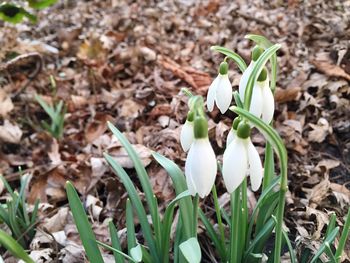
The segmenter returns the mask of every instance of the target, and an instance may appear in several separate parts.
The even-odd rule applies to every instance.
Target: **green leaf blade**
[[[89,222],[84,209],[77,193],[73,185],[69,181],[66,184],[66,190],[70,208],[81,239],[83,245],[88,258],[91,262],[98,263],[102,263],[104,262],[96,241],[96,239]]]

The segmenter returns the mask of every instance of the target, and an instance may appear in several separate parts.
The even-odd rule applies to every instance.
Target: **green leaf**
[[[242,73],[243,72],[246,70],[247,66],[243,58],[233,51],[224,47],[218,46],[212,46],[211,49],[212,50],[219,52],[225,55],[233,60],[237,65],[240,69]]]
[[[226,257],[225,244],[223,244],[221,238],[220,240],[212,224],[207,218],[204,213],[200,208],[199,210],[199,216],[206,230],[206,234],[210,237],[211,241],[213,242],[216,249],[219,254],[221,259]]]
[[[56,0],[27,0],[27,3],[28,1],[30,7],[36,9],[43,9],[52,5],[56,3],[58,1]]]
[[[149,178],[145,168],[142,163],[139,157],[125,136],[111,123],[107,122],[108,127],[117,138],[124,147],[133,163],[143,190],[145,194],[146,200],[151,213],[151,216],[154,228],[156,239],[157,251],[161,246],[160,242],[161,238],[161,233],[160,216],[158,211],[158,207],[156,205],[155,199]],[[159,251],[157,252],[160,254],[163,252]]]
[[[336,226],[336,214],[333,212],[332,212],[328,225],[325,236],[326,239],[333,230]]]
[[[111,238],[112,247],[120,251],[122,250],[121,248],[120,241],[118,235],[117,230],[111,219],[108,224],[109,226],[109,230]],[[114,256],[115,260],[115,263],[124,263],[124,261],[122,256],[120,253],[113,251]]]
[[[350,209],[349,207],[346,220],[341,234],[337,250],[336,251],[335,256],[337,259],[339,263],[342,254],[347,240],[350,232]]]
[[[109,155],[105,153],[104,156],[107,161],[110,165],[114,171],[121,180],[128,193],[130,199],[132,203],[135,208],[138,218],[140,221],[141,226],[145,239],[147,242],[152,256],[156,262],[160,262],[155,242],[152,233],[150,225],[148,222],[147,216],[145,210],[141,201],[138,193],[132,181],[128,175],[122,167]]]
[[[251,104],[252,94],[253,89],[258,78],[260,74],[268,60],[272,57],[281,46],[280,44],[274,44],[276,45],[272,46],[264,51],[264,52],[258,59],[255,63],[252,70],[247,82],[247,85],[244,96],[244,105],[246,110],[249,110],[250,104]]]
[[[333,242],[337,235],[339,231],[339,227],[336,227],[329,235],[322,244],[319,249],[310,262],[311,263],[315,263],[319,258],[325,251],[327,246]]]
[[[176,194],[179,195],[187,190],[187,186],[185,177],[183,173],[179,167],[172,161],[156,152],[152,152],[152,154],[155,159],[167,172],[171,178],[175,189]],[[192,215],[193,207],[192,201],[190,197],[186,197],[179,201],[180,213],[183,223],[183,228],[185,232],[184,238],[189,239],[191,236],[191,224],[192,220],[191,215]]]
[[[0,5],[0,19],[5,20],[3,21],[9,22],[15,24],[21,22],[22,22],[23,18],[26,17],[34,22],[36,21],[36,17],[30,14],[21,7],[11,3],[10,3],[5,2]]]
[[[170,243],[170,239],[171,227],[173,220],[174,209],[177,202],[182,199],[188,196],[190,196],[190,194],[188,190],[187,190],[182,193],[181,193],[174,199],[169,203],[165,211],[162,223],[163,223],[162,236],[162,251],[164,251],[163,258],[163,262],[168,262],[169,260],[169,253],[165,253],[169,251]]]
[[[252,40],[256,43],[261,47],[265,49],[267,49],[274,45],[266,38],[265,37],[260,35],[249,34],[244,37],[251,40]],[[277,73],[277,55],[275,54],[274,53],[270,59],[271,67],[271,84],[270,89],[271,87],[272,92],[274,92],[276,87]]]
[[[102,263],[104,262],[99,249],[96,242],[96,239],[93,232],[82,204],[76,191],[73,185],[69,181],[66,184],[66,190],[70,208],[82,242],[88,258],[90,262],[98,263]]]
[[[4,247],[14,256],[20,259],[21,259],[27,263],[35,263],[24,250],[20,244],[14,239],[4,231],[0,230],[0,244]]]
[[[96,241],[98,245],[99,245],[113,252],[115,252],[121,255],[127,259],[133,262],[138,262],[133,259],[133,258],[119,250],[115,248],[103,243],[99,241]]]
[[[132,248],[133,248],[136,246],[135,229],[134,222],[134,218],[131,204],[130,199],[127,199],[126,204],[126,218],[127,236],[128,250],[130,255],[130,253]]]
[[[141,262],[142,258],[142,250],[140,244],[137,245],[130,250],[130,254],[133,259],[137,262]]]
[[[244,262],[250,262],[246,260],[249,259],[250,255],[253,251],[257,244],[258,245],[261,241],[262,240],[266,240],[266,237],[270,235],[275,225],[275,222],[271,217],[270,220],[266,223],[262,229],[257,235],[251,243],[244,253]],[[253,253],[256,254],[256,253],[257,252]]]
[[[192,237],[186,241],[180,244],[179,248],[186,259],[189,263],[200,263],[201,261],[201,251],[197,238]]]

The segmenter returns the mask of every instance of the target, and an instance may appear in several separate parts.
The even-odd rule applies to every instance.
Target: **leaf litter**
[[[49,262],[59,260],[66,262],[84,262],[84,253],[69,211],[64,190],[64,182],[69,179],[74,183],[91,218],[98,239],[107,241],[107,218],[113,218],[125,239],[125,191],[101,157],[106,150],[133,175],[133,165],[122,147],[106,128],[106,121],[112,121],[122,130],[141,156],[143,163],[150,174],[152,185],[163,206],[175,197],[167,174],[151,160],[150,150],[157,151],[183,166],[185,158],[179,143],[179,128],[186,118],[188,100],[179,92],[183,86],[198,94],[205,95],[223,57],[208,50],[211,45],[221,45],[235,50],[248,61],[251,43],[242,37],[248,33],[262,34],[283,45],[278,57],[280,75],[277,83],[275,125],[283,138],[289,151],[289,188],[285,223],[292,237],[293,245],[299,254],[306,248],[314,251],[320,246],[330,212],[334,211],[342,219],[350,202],[350,91],[349,87],[350,71],[349,27],[350,7],[348,3],[316,0],[303,3],[296,1],[245,2],[208,0],[200,2],[188,1],[150,3],[142,1],[62,1],[48,10],[43,11],[38,24],[2,25],[0,41],[0,172],[14,185],[18,185],[19,174],[18,167],[31,175],[28,197],[32,203],[38,197],[42,202],[38,235],[32,242],[33,248],[31,252],[38,262]],[[42,129],[41,120],[47,120],[47,116],[34,100],[34,94],[40,94],[50,101],[61,99],[67,104],[64,135],[61,140],[54,140]],[[210,138],[218,154],[222,154],[233,113],[221,117],[214,111],[210,116]],[[240,73],[236,69],[229,72],[235,89],[238,85]],[[220,200],[227,205],[227,194],[219,187],[218,192]],[[42,68],[37,68],[39,56],[26,56],[35,52],[43,59]],[[265,142],[256,135],[253,141],[263,148]],[[55,79],[56,89],[51,88],[50,75]],[[10,57],[13,53],[24,55],[15,60]],[[249,195],[250,203],[255,204],[254,195]],[[343,258],[349,260],[349,248]],[[111,255],[104,251],[106,262]],[[205,233],[200,233],[201,240],[205,240]],[[207,259],[215,257],[211,251]]]

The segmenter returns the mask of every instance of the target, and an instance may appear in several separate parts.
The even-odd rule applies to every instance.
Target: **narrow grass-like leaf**
[[[271,182],[275,177],[275,172],[274,167],[275,169],[274,156],[273,149],[271,144],[267,140],[265,150],[264,168],[263,185],[262,189],[264,190],[269,186]]]
[[[113,252],[115,252],[121,255],[127,259],[133,262],[137,263],[138,262],[133,259],[133,258],[119,250],[115,248],[103,243],[99,241],[96,241],[97,244]]]
[[[272,46],[264,51],[264,52],[258,59],[254,64],[254,66],[250,75],[248,79],[246,88],[244,96],[244,109],[249,110],[251,102],[252,96],[252,92],[256,82],[260,74],[268,60],[272,57],[281,46],[280,44],[274,44],[276,45]]]
[[[256,245],[260,243],[260,241],[266,239],[266,237],[270,235],[275,225],[275,221],[271,218],[264,226],[263,228],[257,235],[246,250],[244,254],[244,258],[243,262],[249,262],[249,259],[250,255],[253,251]]]
[[[239,93],[236,91],[234,91],[233,94],[234,99],[237,106],[241,108],[244,108],[244,105],[240,98]]]
[[[174,199],[169,203],[165,211],[162,223],[163,228],[162,231],[162,251],[164,251],[163,257],[163,261],[161,262],[168,262],[169,260],[169,256],[170,250],[169,252],[170,242],[170,235],[172,222],[174,211],[175,206],[178,201],[188,196],[190,196],[190,194],[188,190],[187,190],[182,193],[181,193]]]
[[[201,259],[201,251],[197,238],[192,237],[186,241],[180,244],[180,246],[179,246],[182,253],[186,259],[189,263],[200,263]]]
[[[279,158],[280,164],[281,181],[280,182],[279,198],[276,216],[277,222],[275,231],[276,235],[275,242],[275,248],[274,255],[275,262],[280,262],[280,255],[282,243],[282,228],[284,211],[285,201],[285,195],[287,191],[288,187],[288,158],[286,149],[284,144],[281,138],[275,130],[270,126],[265,123],[260,119],[243,109],[234,106],[229,108],[241,116],[247,119],[256,126],[259,130],[271,144],[274,148]],[[258,60],[264,57],[265,51],[262,56]],[[272,47],[271,48],[275,47],[276,45]]]
[[[99,249],[96,242],[96,239],[93,232],[82,204],[76,191],[73,185],[69,181],[66,184],[66,190],[70,208],[77,228],[83,245],[88,258],[90,262],[98,263],[102,263],[104,262]]]
[[[340,259],[344,249],[346,242],[348,239],[349,234],[350,230],[350,207],[348,210],[347,216],[343,229],[339,242],[338,247],[337,247],[335,256],[337,259],[339,263],[340,261]]]
[[[276,199],[278,197],[278,193],[277,192],[273,192],[273,189],[277,186],[280,181],[280,177],[278,177],[274,179],[274,180],[269,186],[268,188],[263,191],[254,208],[250,220],[248,230],[247,238],[246,247],[248,247],[252,233],[253,228],[256,218],[257,215],[260,210],[260,208],[266,204],[269,204],[268,200],[269,201]]]
[[[326,239],[333,230],[336,226],[336,214],[333,212],[332,212],[327,228],[325,236]]]
[[[187,190],[187,186],[185,177],[183,173],[177,165],[172,161],[156,152],[152,152],[153,156],[156,160],[168,173],[172,180],[175,190],[176,194],[179,195]],[[188,239],[191,235],[191,224],[192,220],[191,215],[193,210],[193,206],[192,201],[190,197],[185,197],[179,201],[180,213],[182,220],[183,224],[183,228],[185,232],[185,236],[184,238]]]
[[[134,222],[134,218],[132,208],[130,201],[130,199],[127,199],[126,204],[126,219],[127,235],[127,239],[129,255],[131,253],[131,249],[135,247],[136,246],[135,229]]]
[[[256,43],[261,47],[265,49],[266,49],[270,48],[273,44],[265,37],[260,35],[249,34],[244,37],[251,40],[252,40]],[[276,87],[277,73],[277,55],[275,54],[274,53],[270,59],[271,67],[271,85],[270,87],[273,92],[274,92]]]
[[[327,246],[333,242],[337,235],[339,231],[339,227],[336,227],[329,235],[322,244],[319,249],[310,262],[311,263],[315,263],[319,258],[325,251]]]
[[[199,217],[203,224],[205,228],[207,233],[214,245],[221,259],[223,259],[226,257],[226,253],[225,244],[223,244],[221,240],[218,236],[216,232],[213,227],[212,223],[209,221],[204,213],[200,208],[199,210]]]
[[[152,235],[151,226],[150,228],[145,210],[133,183],[129,176],[121,166],[109,155],[105,153],[104,156],[107,161],[115,172],[122,182],[128,193],[130,199],[135,209],[140,222],[144,237],[147,242],[150,249],[151,254],[153,258],[154,262],[161,262],[159,256],[157,252],[156,244]]]
[[[27,3],[28,1],[30,7],[36,9],[40,10],[50,6],[56,3],[58,1],[56,0],[27,0]]]
[[[0,244],[6,248],[11,254],[17,258],[21,259],[27,263],[35,263],[24,250],[23,248],[18,242],[5,232],[1,230],[0,231]]]
[[[233,51],[224,47],[218,46],[212,46],[211,49],[212,50],[219,52],[225,55],[233,60],[237,65],[241,71],[242,72],[244,72],[246,70],[247,66],[243,58]]]
[[[119,239],[117,230],[112,220],[110,220],[108,224],[109,228],[110,235],[111,239],[112,247],[117,250],[121,251],[122,250]],[[113,251],[114,259],[115,259],[115,263],[124,263],[123,257],[120,253]]]
[[[287,233],[284,229],[283,231],[283,236],[288,248],[290,256],[291,262],[292,263],[297,263],[297,261],[294,249],[293,248]]]
[[[153,191],[151,185],[148,175],[145,168],[142,163],[139,157],[125,136],[111,123],[107,122],[108,127],[112,132],[118,139],[125,149],[133,163],[143,190],[145,194],[146,200],[151,213],[152,220],[156,237],[156,245],[159,250],[160,245],[161,236],[161,232],[160,217],[157,206],[155,206],[154,197]],[[161,255],[161,250],[157,252]]]

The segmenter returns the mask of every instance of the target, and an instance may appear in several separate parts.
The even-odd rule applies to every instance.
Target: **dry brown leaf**
[[[300,95],[301,87],[294,87],[285,89],[278,88],[276,89],[275,94],[275,98],[276,102],[281,103],[283,103],[296,100]]]
[[[318,143],[323,142],[326,137],[329,133],[332,133],[332,126],[331,128],[328,122],[325,118],[320,118],[317,123],[317,125],[311,123],[309,124],[310,126],[313,130],[309,132],[308,137],[309,141],[318,142]]]
[[[120,148],[113,149],[109,151],[109,153],[113,158],[116,161],[124,168],[130,168],[128,169],[134,168],[134,165],[132,161],[127,153],[124,148],[120,147]],[[144,167],[148,166],[151,162],[151,151],[146,147],[140,144],[134,144],[133,147],[140,159]]]
[[[20,142],[22,135],[23,134],[21,129],[16,125],[13,124],[7,120],[5,120],[3,125],[0,125],[0,140],[7,142],[16,144]]]
[[[6,116],[9,112],[13,110],[14,106],[10,97],[6,93],[3,89],[0,89],[0,116]]]
[[[59,150],[59,145],[56,139],[53,139],[52,142],[50,150],[48,153],[48,155],[52,163],[52,165],[58,165],[62,163],[61,156]]]
[[[97,113],[94,118],[87,126],[85,130],[85,137],[87,141],[91,143],[92,142],[96,139],[100,137],[107,129],[107,121],[113,121],[113,117],[108,114],[102,113]]]
[[[185,71],[181,66],[174,61],[169,58],[163,56],[159,56],[157,60],[159,64],[165,68],[166,69],[172,71],[174,75],[185,81],[194,88],[197,89],[198,87],[192,76]]]
[[[350,74],[346,73],[344,69],[343,69],[339,66],[332,64],[326,61],[322,61],[314,60],[311,62],[315,65],[318,70],[324,73],[329,76],[338,77],[340,77],[350,81]]]
[[[51,233],[57,232],[63,230],[67,222],[68,212],[69,214],[69,208],[67,207],[61,207],[55,215],[50,218],[46,218],[43,227],[45,227],[45,229]]]

